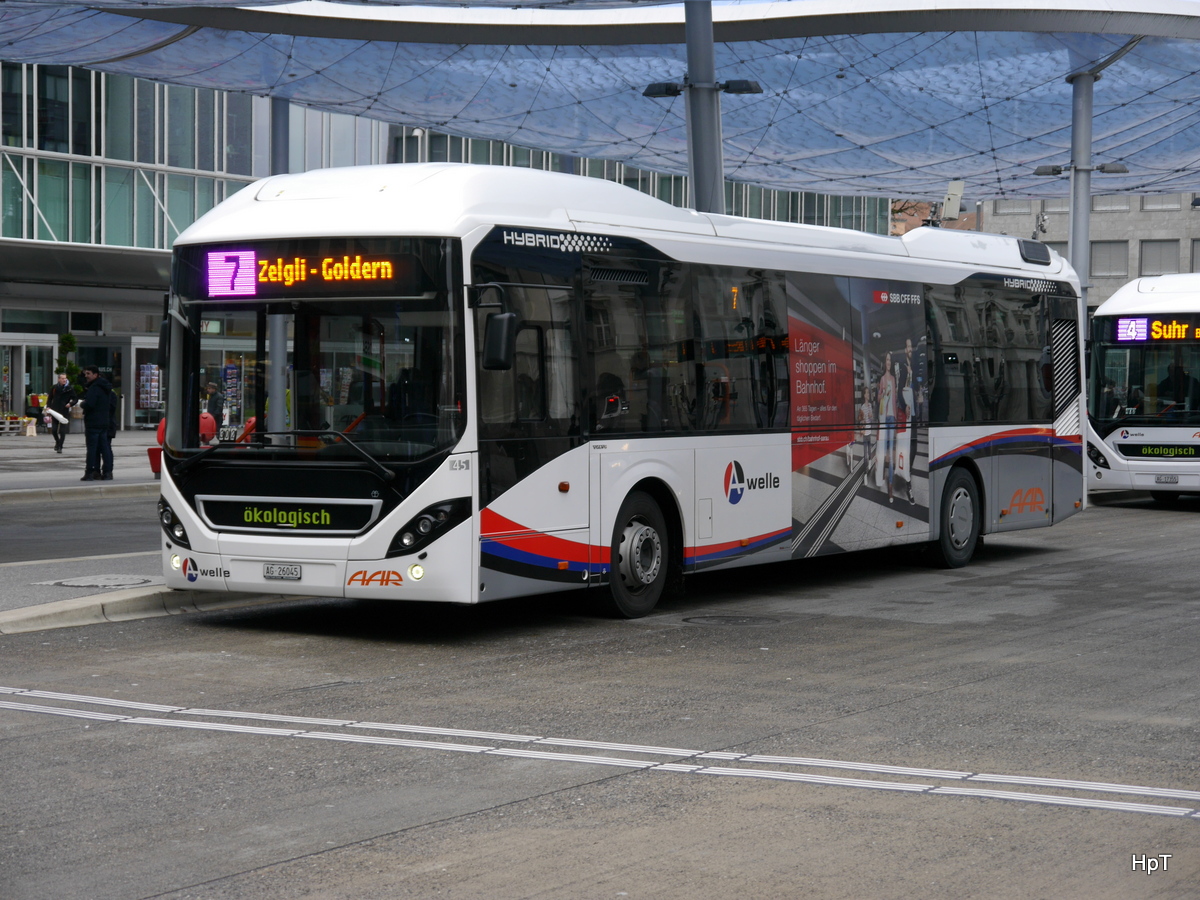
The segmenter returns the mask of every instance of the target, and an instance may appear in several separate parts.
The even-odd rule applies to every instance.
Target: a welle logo
[[[769,471],[762,475],[747,477],[740,462],[734,460],[727,465],[724,476],[724,492],[730,504],[735,504],[739,503],[747,491],[775,489],[780,487],[780,478]]]
[[[305,509],[280,509],[275,507],[267,508],[249,505],[244,507],[243,519],[246,524],[262,524],[286,527],[322,526],[331,524],[331,516],[328,510],[324,509],[309,510]]]
[[[212,578],[226,578],[230,577],[230,573],[228,569],[212,568],[201,568],[193,558],[185,558],[183,562],[181,571],[188,582],[193,583],[197,581],[199,577]]]

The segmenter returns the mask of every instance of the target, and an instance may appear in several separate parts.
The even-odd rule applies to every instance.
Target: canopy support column
[[[1135,36],[1114,52],[1091,68],[1068,76],[1066,80],[1072,85],[1072,153],[1068,256],[1071,264],[1080,280],[1082,315],[1086,317],[1088,310],[1087,300],[1090,276],[1090,226],[1092,157],[1094,96],[1094,86],[1102,71],[1116,62],[1136,47],[1143,37]],[[1100,171],[1114,171],[1113,167],[1102,166]]]
[[[1083,313],[1086,314],[1090,272],[1090,226],[1093,120],[1094,84],[1098,76],[1090,71],[1071,75],[1068,79],[1072,86],[1072,151],[1070,216],[1068,257],[1080,280]]]
[[[267,383],[268,407],[266,413],[266,430],[272,432],[288,431],[288,403],[290,399],[287,389],[287,315],[272,313],[267,316],[268,324],[267,354],[268,358]],[[270,171],[272,175],[288,174],[290,167],[289,149],[290,137],[290,103],[286,98],[272,97],[270,101]],[[276,443],[283,443],[283,439],[278,434],[271,439]]]
[[[725,214],[725,202],[720,95],[720,89],[716,82],[711,0],[688,0],[684,3],[688,74],[686,91],[689,165],[689,205],[697,211]]]

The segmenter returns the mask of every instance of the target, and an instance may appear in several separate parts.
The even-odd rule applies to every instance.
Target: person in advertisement
[[[856,425],[857,437],[861,440],[863,452],[863,485],[868,486],[875,450],[875,406],[871,400],[869,386],[864,384],[861,389],[861,401],[856,410]]]
[[[84,396],[79,402],[84,411],[85,440],[87,452],[83,481],[112,480],[113,460],[111,441],[114,428],[116,399],[113,394],[110,383],[100,375],[98,367],[91,365],[84,367],[83,376],[87,386]]]
[[[50,420],[49,425],[55,443],[54,448],[56,452],[61,454],[69,425],[69,410],[77,401],[77,396],[73,386],[68,382],[68,377],[65,372],[58,374],[58,379],[49,392],[47,402],[47,416]]]
[[[912,438],[916,415],[916,407],[914,393],[915,372],[913,365],[913,348],[911,339],[906,339],[903,359],[897,366],[897,403],[900,414],[903,418],[903,427],[897,436],[897,459],[894,468],[894,479],[904,480],[909,503],[914,502],[911,480]]]
[[[879,423],[883,432],[883,476],[887,487],[889,503],[893,503],[893,480],[895,471],[897,393],[896,377],[893,373],[892,352],[888,351],[885,357],[884,368],[878,383],[877,398],[879,413]]]

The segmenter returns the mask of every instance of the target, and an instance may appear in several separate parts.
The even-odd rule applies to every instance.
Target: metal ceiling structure
[[[1091,149],[1098,163],[1122,163],[1129,174],[1101,176],[1103,191],[1172,192],[1200,187],[1200,0],[795,0],[771,3],[719,2],[712,4],[716,78],[757,80],[764,93],[722,97],[724,172],[729,179],[780,189],[940,199],[949,180],[962,179],[969,198],[1067,195],[1069,179],[1034,176],[1035,166],[1072,167],[1072,105],[1079,99],[1068,77],[1107,64],[1094,87]],[[648,99],[641,92],[651,82],[684,81],[687,70],[683,3],[580,2],[360,3],[301,2],[274,6],[254,0],[106,0],[89,7],[55,0],[9,0],[0,6],[0,57],[9,61],[82,66],[179,84],[251,92],[321,108],[573,155],[620,160],[641,168],[681,175],[689,171],[685,97]]]

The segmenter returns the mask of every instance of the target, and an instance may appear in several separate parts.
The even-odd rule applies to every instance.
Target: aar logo
[[[395,586],[403,584],[403,579],[397,571],[382,570],[369,573],[365,570],[358,570],[347,580],[347,585],[354,585],[369,586],[373,585],[384,586]]]
[[[1043,491],[1039,488],[1034,487],[1026,490],[1017,489],[1011,498],[1009,512],[1013,514],[1040,512],[1045,512],[1045,497]]]
[[[737,504],[743,497],[745,490],[745,478],[743,469],[740,463],[735,460],[728,464],[724,476],[724,492],[730,504]]]
[[[188,582],[196,582],[199,576],[199,570],[198,565],[194,559],[190,558],[185,558],[182,568],[182,572]]]

